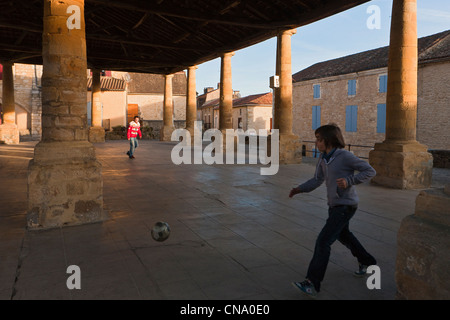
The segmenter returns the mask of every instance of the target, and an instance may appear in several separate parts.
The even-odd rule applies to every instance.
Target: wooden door
[[[138,104],[128,104],[127,113],[127,125],[132,121],[134,120],[134,117],[138,115]]]

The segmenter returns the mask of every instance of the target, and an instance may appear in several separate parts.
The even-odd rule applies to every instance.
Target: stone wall
[[[417,131],[417,140],[431,149],[443,149],[450,150],[450,92],[449,88],[450,78],[450,61],[442,63],[427,64],[419,65],[418,80],[418,98]]]
[[[164,95],[162,94],[159,95],[155,94],[150,95],[146,94],[128,94],[128,104],[138,104],[139,108],[139,112],[140,116],[144,119],[151,120],[163,120],[163,107]],[[173,95],[174,111],[174,120],[186,120],[186,95]]]
[[[327,124],[331,122],[335,123],[342,129],[346,144],[352,144],[351,150],[358,156],[367,157],[371,148],[358,147],[354,145],[372,146],[376,143],[384,141],[385,133],[377,133],[377,104],[386,104],[386,93],[378,93],[378,79],[380,75],[387,74],[387,67],[355,73],[300,82],[293,84],[293,131],[304,141],[311,141],[315,139],[312,127],[312,106],[321,106],[321,125]],[[450,150],[450,110],[448,101],[450,101],[450,92],[447,87],[450,80],[450,62],[422,64],[418,66],[418,106],[417,129],[417,141],[432,149],[445,149]],[[345,109],[347,105],[357,105],[357,132],[345,132]],[[349,79],[356,79],[356,96],[348,96],[347,84]],[[321,84],[321,96],[318,100],[313,98],[313,84]],[[313,149],[314,143],[304,143],[309,151]]]
[[[142,120],[141,122],[143,127],[148,127],[152,129],[152,137],[155,139],[159,140],[160,138],[160,132],[163,127],[163,121],[161,120]],[[185,128],[186,124],[186,120],[174,120],[174,128],[177,129],[181,129]]]
[[[450,150],[440,150],[432,149],[428,151],[432,154],[433,158],[433,167],[438,168],[445,168],[450,169]]]
[[[383,142],[385,133],[377,133],[377,104],[381,104],[386,102],[386,93],[378,93],[379,76],[386,74],[387,68],[379,69],[320,79],[305,81],[293,84],[293,133],[299,136],[302,141],[315,141],[315,136],[312,127],[312,106],[321,106],[321,125],[332,123],[336,124],[342,129],[346,144],[368,146],[372,146],[377,142]],[[345,129],[346,117],[346,105],[357,105],[357,132],[347,132]],[[371,148],[353,147],[351,150],[357,155],[363,157],[367,157]],[[352,96],[348,95],[347,84],[350,79],[356,79],[356,95]],[[319,99],[313,99],[313,85],[320,84],[321,90],[321,94]],[[308,151],[311,151],[314,145],[313,143],[304,143]]]
[[[15,63],[13,67],[14,81],[14,96],[16,107],[16,123],[21,135],[30,135],[36,139],[40,139],[41,133],[41,116],[42,108],[40,83],[42,75],[42,65],[32,65]],[[2,80],[0,80],[0,103],[2,100]]]

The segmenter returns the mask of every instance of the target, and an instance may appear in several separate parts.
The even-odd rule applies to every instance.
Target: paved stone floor
[[[104,206],[109,218],[99,223],[48,230],[30,231],[26,229],[27,191],[27,167],[36,142],[24,142],[19,145],[0,145],[0,299],[14,300],[37,299],[144,299],[176,300],[292,300],[308,299],[291,286],[291,282],[304,279],[317,235],[324,223],[327,215],[326,195],[324,185],[311,193],[298,195],[291,200],[288,196],[290,188],[313,176],[316,160],[305,158],[302,164],[281,166],[277,174],[270,176],[260,175],[260,165],[174,165],[170,157],[171,151],[176,143],[141,140],[134,160],[129,160],[125,153],[128,148],[128,141],[110,141],[96,145],[97,156],[103,167]],[[381,272],[381,289],[368,290],[365,279],[352,277],[357,264],[348,250],[338,242],[334,244],[319,300],[360,299],[390,300],[395,298],[396,290],[395,280],[396,236],[402,218],[414,213],[415,199],[420,190],[394,190],[367,183],[357,186],[361,204],[351,223],[351,229],[367,249],[377,258]],[[150,230],[156,221],[167,221],[171,228],[171,236],[164,242],[155,242],[150,235]],[[81,289],[68,290],[66,283],[70,275],[66,272],[69,265],[78,265],[81,271]],[[450,179],[450,170],[434,169],[433,187],[438,187]]]

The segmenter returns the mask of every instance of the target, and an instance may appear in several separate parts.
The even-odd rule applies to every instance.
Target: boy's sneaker
[[[130,156],[130,152],[128,150],[126,154],[129,156]]]
[[[368,266],[369,265],[359,264],[359,268],[358,270],[354,272],[354,276],[358,277],[362,277],[366,275],[367,274],[367,270]]]
[[[317,292],[315,288],[313,283],[310,280],[306,279],[302,282],[292,282],[292,285],[296,288],[300,290],[307,295],[311,297],[316,297],[318,293]]]

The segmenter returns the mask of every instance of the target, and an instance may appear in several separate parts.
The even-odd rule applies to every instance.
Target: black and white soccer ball
[[[159,221],[155,223],[155,224],[151,230],[151,235],[154,240],[160,242],[164,241],[169,237],[170,233],[170,227],[168,223]]]

